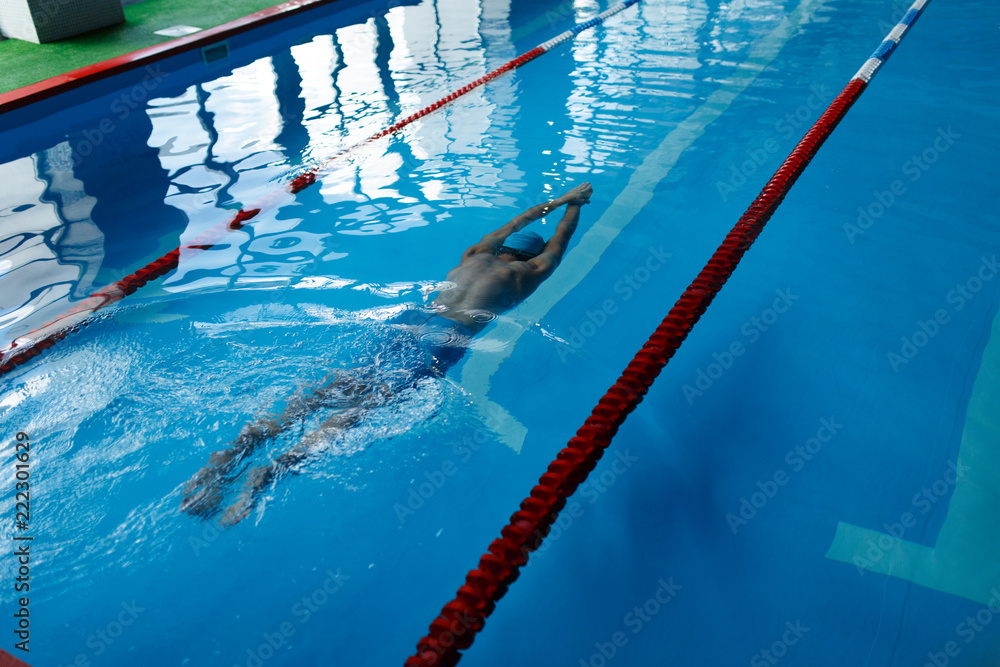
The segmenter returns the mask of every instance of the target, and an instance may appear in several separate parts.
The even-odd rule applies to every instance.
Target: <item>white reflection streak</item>
[[[213,123],[218,132],[217,142],[213,147],[213,157],[218,161],[234,163],[246,157],[245,141],[250,137],[261,138],[262,142],[254,146],[255,151],[266,150],[281,151],[275,140],[283,126],[278,101],[275,95],[277,77],[270,58],[262,58],[250,64],[236,69],[228,76],[207,83],[203,86],[208,95],[205,105],[206,111],[214,115]]]
[[[262,58],[225,76],[202,85],[206,97],[199,104],[196,87],[189,89],[180,103],[190,101],[190,112],[178,128],[179,116],[173,114],[161,129],[156,121],[158,114],[151,105],[150,115],[154,128],[149,145],[160,146],[160,162],[171,175],[173,186],[165,202],[183,211],[190,222],[180,237],[183,243],[217,222],[219,188],[229,185],[233,190],[229,194],[239,201],[241,197],[237,190],[247,191],[266,184],[265,172],[239,172],[235,166],[249,155],[263,153],[266,160],[283,160],[275,140],[283,125],[275,92],[277,76],[269,58]],[[182,252],[178,267],[163,283],[163,290],[170,292],[181,292],[226,285],[244,255],[241,246],[248,236],[245,232],[231,232],[228,244],[213,248],[211,252]],[[174,145],[182,137],[204,137],[204,143],[182,148]],[[188,276],[196,270],[215,274],[192,282]],[[175,186],[186,185],[197,190],[183,193]],[[171,106],[170,113],[175,114],[179,106]],[[206,211],[214,215],[202,215]]]
[[[302,78],[302,95],[305,102],[306,116],[304,123],[309,139],[309,148],[314,151],[323,151],[325,147],[334,145],[335,131],[342,126],[343,118],[339,111],[339,101],[333,75],[339,61],[332,35],[321,35],[316,37],[309,43],[293,46],[291,52]],[[329,107],[320,114],[315,111],[324,107]],[[320,152],[317,157],[324,157]]]
[[[148,115],[152,129],[147,145],[158,150],[158,156],[161,166],[171,179],[164,203],[178,209],[188,217],[195,212],[197,206],[188,195],[183,195],[178,187],[177,173],[185,167],[195,164],[204,164],[209,138],[207,131],[198,120],[195,89],[193,85],[178,97],[149,100]]]
[[[407,111],[420,109],[463,84],[488,72],[487,61],[483,54],[483,39],[480,33],[484,12],[481,3],[470,3],[466,0],[441,0],[437,3],[405,8],[405,12],[390,14],[389,21],[394,47],[390,62],[391,73],[400,93],[401,107]],[[461,198],[471,184],[455,182],[470,170],[463,170],[457,156],[469,155],[467,159],[475,168],[476,185],[491,187],[499,181],[498,169],[484,170],[483,157],[490,152],[489,139],[495,105],[489,103],[485,88],[480,87],[470,92],[438,113],[426,116],[406,134],[410,149],[427,171],[451,174],[439,180],[423,178],[418,183],[426,201]],[[506,5],[506,1],[491,4]],[[437,76],[427,74],[436,70]]]
[[[0,310],[7,317],[0,326],[4,345],[15,337],[43,323],[48,316],[65,310],[71,287],[83,277],[81,267],[69,264],[60,264],[58,256],[44,240],[43,234],[64,226],[55,205],[42,200],[47,182],[37,175],[37,165],[33,157],[25,157],[0,165],[0,181],[4,186],[0,191],[0,213],[4,214],[2,218],[2,240],[22,235],[31,236],[14,249],[0,254],[6,268],[0,280]],[[45,285],[55,285],[49,288],[41,289],[32,298],[32,289]],[[28,209],[12,212],[23,205],[32,205]]]
[[[372,87],[380,84],[376,62],[376,28],[373,19],[364,24],[347,26],[338,30],[330,40],[330,63],[337,63],[337,44],[343,60],[333,70],[330,102],[337,115],[326,113],[337,122],[323,122],[334,139],[324,139],[310,145],[317,153],[317,158],[323,159],[340,148],[350,146],[363,140],[382,127],[388,119],[384,91],[380,92]],[[334,167],[333,177],[325,177],[320,184],[319,191],[326,204],[358,199],[358,184],[364,182],[360,172],[365,163],[363,148],[360,155],[346,155]]]
[[[211,133],[198,116],[199,109],[196,88],[192,85],[184,93],[173,98],[162,98],[150,101],[148,115],[153,129],[147,143],[160,152],[158,156],[161,166],[170,177],[171,183],[164,200],[165,205],[172,206],[182,212],[189,223],[180,238],[190,238],[203,230],[197,213],[204,208],[203,202],[206,197],[205,193],[184,193],[179,186],[187,184],[199,185],[220,184],[218,178],[209,175],[204,166],[208,160],[208,148],[211,143]],[[189,261],[191,253],[182,253],[178,268],[163,281],[162,288],[168,292],[183,292],[191,288],[186,276],[192,269]]]
[[[400,108],[406,112],[415,111],[436,100],[443,80],[444,67],[437,53],[437,43],[440,38],[440,29],[437,16],[437,8],[433,3],[429,2],[414,6],[406,6],[394,15],[390,14],[390,29],[394,47],[390,60],[390,70],[399,92]],[[406,134],[412,155],[426,164],[432,155],[438,155],[424,145],[422,127],[415,125]],[[445,190],[444,183],[428,179],[421,179],[420,186],[423,197],[428,201],[439,199]],[[428,116],[417,123],[424,125],[432,116]]]
[[[494,187],[498,180],[497,169],[489,164],[491,137],[491,119],[495,106],[489,102],[493,97],[493,82],[479,88],[447,108],[444,114],[439,114],[420,128],[422,135],[430,138],[429,144],[438,136],[451,139],[439,147],[428,146],[428,150],[434,155],[435,150],[447,156],[453,176],[452,189],[467,193],[475,192],[477,187]],[[453,89],[461,82],[474,80],[488,72],[480,31],[482,9],[479,2],[471,3],[466,0],[438,0],[441,27],[440,52],[446,55],[451,83],[446,88]],[[463,169],[458,166],[463,161],[476,169]],[[465,195],[457,193],[457,197],[465,199]],[[460,179],[466,182],[453,182]]]
[[[206,166],[214,156],[209,153],[214,129],[205,126],[198,114],[200,109],[195,87],[191,87],[170,105],[168,121],[158,122],[162,114],[150,109],[150,119],[153,125],[153,133],[150,138],[150,146],[160,147],[160,163],[170,176],[172,183],[164,202],[182,211],[189,222],[180,237],[182,243],[204,231],[207,223],[214,222],[201,214],[202,210],[222,213],[215,207],[217,195],[204,192],[185,192],[177,186],[210,187],[214,191],[228,180],[225,175]],[[172,293],[185,292],[205,287],[204,280],[192,281],[188,275],[195,271],[206,269],[217,271],[234,264],[240,253],[237,243],[232,243],[224,249],[211,252],[182,251],[177,269],[162,282],[162,290]],[[213,284],[224,283],[224,280],[217,280]],[[244,237],[244,233],[232,232]]]

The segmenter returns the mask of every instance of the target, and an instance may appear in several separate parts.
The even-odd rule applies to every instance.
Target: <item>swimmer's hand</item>
[[[562,198],[565,203],[581,205],[589,203],[590,197],[592,196],[593,188],[589,182],[585,182],[580,185],[568,191]]]

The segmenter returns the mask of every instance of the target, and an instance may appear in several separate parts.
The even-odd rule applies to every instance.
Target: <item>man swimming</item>
[[[245,426],[231,448],[211,454],[209,463],[190,480],[185,489],[180,509],[205,518],[217,514],[227,486],[239,475],[239,464],[261,445],[293,427],[318,408],[332,408],[335,412],[295,447],[268,464],[249,470],[242,494],[223,513],[220,523],[231,526],[246,517],[256,504],[257,498],[270,483],[306,458],[311,449],[337,431],[349,428],[371,411],[389,403],[400,391],[427,375],[440,377],[463,357],[470,340],[487,327],[488,323],[532,294],[542,282],[551,276],[560,262],[577,227],[581,205],[588,203],[593,192],[587,181],[555,199],[525,211],[463,252],[459,265],[449,271],[429,309],[410,308],[388,321],[412,333],[426,358],[402,383],[389,381],[374,368],[361,368],[337,372],[326,384],[307,395],[293,397],[278,417],[259,420]],[[546,242],[537,234],[522,229],[565,204],[567,208],[552,237]]]

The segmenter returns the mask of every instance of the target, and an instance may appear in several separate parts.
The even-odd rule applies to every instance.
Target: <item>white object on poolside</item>
[[[9,38],[15,38],[36,43],[48,43],[75,36],[93,30],[121,23],[125,18],[120,0],[60,0],[56,3],[49,0],[1,0],[0,5],[0,33]]]
[[[160,30],[154,31],[155,34],[171,37],[179,37],[195,33],[200,31],[203,29],[197,27],[182,25],[178,25]]]

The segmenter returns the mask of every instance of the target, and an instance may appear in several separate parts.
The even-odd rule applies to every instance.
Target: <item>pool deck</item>
[[[0,94],[5,93],[142,49],[181,40],[157,34],[155,31],[181,25],[208,30],[276,5],[276,0],[145,0],[124,4],[126,21],[121,24],[91,32],[81,36],[48,44],[39,44],[13,39],[0,40],[0,61],[4,65],[0,70]]]

